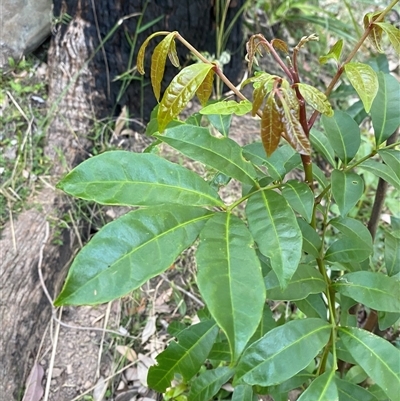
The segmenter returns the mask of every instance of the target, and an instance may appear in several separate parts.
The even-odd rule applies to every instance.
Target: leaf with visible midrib
[[[312,318],[291,321],[270,331],[262,338],[254,343],[245,350],[237,366],[233,385],[245,383],[252,385],[269,386],[281,383],[290,378],[303,369],[311,362],[321,349],[325,346],[329,339],[331,330],[330,324],[320,319]]]
[[[212,213],[200,208],[174,205],[168,206],[161,206],[133,211],[104,226],[76,256],[70,269],[62,291],[54,303],[58,306],[68,304],[79,305],[104,303],[122,296],[139,287],[149,279],[163,272],[173,263],[180,253],[193,243],[205,223],[210,217]]]
[[[156,357],[157,365],[150,367],[147,378],[148,386],[160,392],[164,392],[170,386],[175,374],[180,373],[187,382],[196,374],[207,357],[218,334],[218,327],[214,321],[208,320],[191,326],[180,332],[177,336],[178,342],[172,341],[165,350]]]
[[[88,200],[92,200],[100,204],[113,205],[142,206],[154,206],[167,203],[197,206],[223,206],[223,202],[219,198],[218,194],[200,177],[195,173],[183,167],[165,160],[157,155],[145,153],[136,153],[124,151],[113,151],[101,154],[85,161],[78,166],[65,176],[57,186],[59,188],[71,195]]]
[[[232,357],[232,362],[236,361],[256,329],[260,321],[265,301],[265,289],[261,272],[260,263],[253,247],[254,241],[244,222],[229,213],[218,213],[211,218],[200,233],[200,242],[196,255],[196,260],[198,268],[197,282],[201,294],[212,316],[227,336],[230,346]]]
[[[203,163],[227,175],[250,185],[254,185],[257,174],[251,163],[244,159],[242,152],[242,148],[234,141],[227,137],[219,138],[211,135],[208,128],[191,126],[189,130],[187,125],[181,125],[166,130],[163,135],[155,135],[157,138],[173,147],[185,155],[195,160]]]
[[[396,280],[379,273],[363,271],[359,271],[346,274],[342,276],[334,283],[333,287],[340,293],[345,295],[366,306],[380,311],[393,312],[400,312],[400,301],[399,297],[400,291],[400,283]]]
[[[302,234],[293,211],[288,204],[284,197],[271,190],[260,191],[251,196],[246,205],[246,213],[250,230],[262,254],[270,258],[271,265],[277,276],[282,288],[286,287],[297,268],[301,257],[302,245]]]
[[[400,392],[400,351],[386,340],[362,329],[351,327],[339,327],[339,332],[341,340],[351,356],[364,370],[382,389],[391,400],[397,399]]]
[[[167,88],[159,105],[158,116],[159,132],[163,132],[167,125],[171,121],[185,108],[187,104],[193,97],[198,89],[206,78],[210,71],[215,66],[212,64],[198,63],[186,67],[180,71],[178,75],[175,76]]]
[[[315,379],[302,395],[299,397],[298,401],[338,401],[338,390],[335,381],[335,374],[334,370],[323,374]]]

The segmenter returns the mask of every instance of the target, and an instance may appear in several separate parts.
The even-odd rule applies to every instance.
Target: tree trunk
[[[52,181],[51,185],[55,185],[61,175],[87,157],[90,146],[87,136],[95,120],[120,113],[122,107],[127,106],[130,114],[147,120],[155,103],[152,91],[147,88],[149,78],[139,81],[129,74],[128,81],[116,78],[135,66],[137,49],[148,35],[158,30],[177,30],[198,49],[213,51],[213,36],[214,28],[212,0],[157,0],[153,1],[97,0],[54,0],[54,13],[56,17],[68,14],[73,18],[68,24],[61,23],[54,28],[54,35],[48,57],[49,71],[49,94],[48,103],[50,120],[45,154],[54,161]],[[49,185],[31,202],[41,207],[34,207],[20,214],[13,225],[8,224],[4,230],[0,244],[2,252],[0,289],[1,295],[0,313],[2,333],[0,343],[2,357],[0,364],[0,401],[19,399],[28,371],[36,354],[46,326],[51,318],[51,308],[40,285],[37,268],[39,257],[43,253],[43,270],[45,282],[51,296],[55,297],[65,276],[67,265],[72,255],[76,237],[73,232],[65,230],[61,233],[63,246],[52,245],[56,229],[50,230],[49,240],[44,245],[47,221],[55,221],[69,209],[60,194]],[[144,8],[141,27],[163,16],[157,23],[136,35],[140,14]],[[237,59],[241,59],[240,51],[225,71],[233,77],[237,72]],[[239,28],[232,38],[230,45],[232,52],[242,42]],[[176,74],[177,70],[170,65],[166,68],[165,84]],[[244,2],[232,1],[235,6],[229,11],[231,19]],[[185,60],[187,52],[179,48],[181,60]],[[95,52],[101,41],[106,42],[103,48]],[[118,23],[118,27],[109,38],[107,36]]]

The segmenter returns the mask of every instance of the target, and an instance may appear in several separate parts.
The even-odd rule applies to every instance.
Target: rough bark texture
[[[151,93],[141,103],[142,85],[130,85],[119,97],[122,81],[113,80],[135,64],[135,58],[130,57],[131,48],[125,36],[134,38],[139,14],[147,3],[142,26],[161,15],[165,16],[155,25],[138,35],[136,51],[139,45],[150,33],[161,29],[178,30],[199,49],[212,50],[212,45],[206,41],[212,39],[213,25],[213,12],[210,0],[184,0],[129,1],[55,0],[54,15],[67,13],[74,18],[68,25],[61,24],[56,28],[49,55],[49,98],[50,122],[46,155],[54,160],[53,185],[62,174],[86,157],[89,144],[86,136],[95,119],[118,113],[125,104],[131,113],[147,118],[155,102]],[[1,318],[0,401],[19,400],[28,371],[38,351],[40,341],[51,318],[51,308],[44,295],[38,279],[37,266],[48,220],[57,221],[58,217],[69,209],[56,190],[47,187],[30,202],[38,206],[21,213],[14,222],[14,227],[8,225],[3,232],[0,242],[1,257],[0,308]],[[50,245],[55,232],[51,229],[49,240],[44,249],[43,271],[46,285],[52,297],[56,295],[65,276],[67,264],[74,248],[75,236],[70,230],[62,233],[63,246]],[[104,47],[104,51],[94,52],[96,47],[122,17],[134,14],[131,18],[124,21]],[[170,80],[175,73],[170,66],[167,70],[166,80]],[[236,7],[230,10],[231,17],[244,1],[235,1]],[[241,35],[236,35],[232,43],[234,47],[241,41]],[[58,393],[58,401],[68,401]],[[186,54],[180,49],[182,60]],[[14,248],[13,237],[17,242]]]

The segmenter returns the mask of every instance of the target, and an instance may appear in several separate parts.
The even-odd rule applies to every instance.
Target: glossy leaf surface
[[[323,374],[315,379],[311,384],[298,399],[298,401],[339,401],[338,391],[335,380],[335,373],[332,371]]]
[[[227,213],[219,213],[209,220],[200,234],[200,243],[196,255],[198,270],[197,281],[200,292],[211,314],[226,335],[229,341],[233,362],[237,359],[259,324],[262,314],[265,298],[265,289],[262,277],[260,264],[253,246],[253,239],[245,224],[239,218]],[[251,293],[247,290],[251,288]]]
[[[237,384],[246,383],[250,385],[270,386],[281,383],[290,378],[306,367],[326,344],[330,336],[331,326],[326,322],[320,319],[312,319],[307,319],[291,321],[268,332],[265,336],[246,349],[238,363],[234,380]],[[296,358],[292,357],[296,354]]]
[[[124,151],[114,151],[101,154],[83,162],[64,177],[57,186],[70,195],[108,205],[149,206],[167,203],[182,204],[200,206],[222,206],[223,204],[218,195],[205,181],[196,174],[176,164],[172,163],[152,154],[142,154]]]
[[[363,63],[353,62],[345,64],[344,68],[347,76],[350,82],[358,94],[363,103],[366,112],[370,111],[372,103],[378,91],[379,84],[376,72],[368,65]]]
[[[137,61],[137,69],[140,74],[143,75],[145,74],[144,67],[145,52],[147,47],[149,43],[153,38],[157,36],[164,35],[164,33],[156,32],[147,37],[147,38],[143,43],[140,48],[138,52]]]
[[[396,176],[400,179],[400,151],[395,149],[390,149],[386,150],[379,150],[378,152],[379,154],[382,158],[386,165],[388,165],[393,171]]]
[[[351,327],[343,327],[339,329],[340,338],[347,350],[354,359],[364,370],[382,389],[391,400],[396,400],[400,392],[400,351],[386,340],[362,329]]]
[[[252,386],[246,385],[239,385],[234,388],[234,392],[233,392],[231,401],[257,401],[258,399],[257,395],[253,393],[253,389]]]
[[[201,162],[223,173],[228,176],[250,185],[254,185],[257,174],[252,164],[243,158],[242,152],[242,148],[234,141],[227,137],[219,138],[211,135],[208,128],[200,127],[190,127],[189,130],[187,125],[182,125],[166,130],[164,135],[155,135],[157,138],[173,147],[185,155],[193,159]]]
[[[394,276],[400,272],[400,238],[397,237],[386,231],[385,236],[385,249],[384,256],[386,271],[389,276]]]
[[[196,92],[196,94],[202,106],[204,107],[207,103],[211,95],[212,95],[213,87],[214,76],[215,74],[213,70],[210,70],[204,80],[200,85]]]
[[[229,130],[231,125],[232,119],[232,115],[218,115],[209,114],[207,117],[209,121],[223,136],[227,137],[229,134]]]
[[[239,103],[235,101],[232,100],[228,101],[221,101],[207,106],[200,110],[200,113],[205,115],[210,114],[214,114],[229,115],[234,114],[240,116],[246,114],[251,111],[252,107],[252,103],[246,100],[239,102]]]
[[[356,401],[360,400],[365,401],[378,401],[376,397],[364,388],[358,385],[349,382],[349,381],[336,378],[336,384],[338,389],[339,401]]]
[[[159,392],[165,392],[168,387],[170,387],[175,374],[179,374],[187,381],[194,377],[206,359],[218,334],[218,328],[215,322],[211,320],[207,320],[191,326],[180,332],[177,336],[178,342],[173,341],[169,343],[168,347],[156,357],[157,365],[150,367],[147,378],[148,385]]]
[[[323,156],[326,161],[328,161],[331,166],[334,167],[336,166],[335,157],[334,151],[328,139],[325,134],[318,130],[313,127],[310,131],[310,140],[312,145],[315,150]]]
[[[307,184],[296,180],[288,180],[282,188],[282,194],[285,198],[291,207],[304,218],[307,222],[311,222],[314,204],[314,197],[312,192]]]
[[[368,159],[360,164],[358,167],[365,170],[370,172],[381,178],[387,182],[392,185],[398,190],[400,190],[400,178],[396,174],[389,166],[379,162],[375,160]]]
[[[186,106],[195,94],[213,67],[213,64],[198,63],[186,67],[179,72],[172,80],[170,84],[164,93],[163,97],[159,105],[158,114],[159,131],[163,132],[167,126]]]
[[[175,32],[171,32],[156,46],[152,54],[151,63],[151,80],[153,91],[157,101],[159,101],[160,97],[161,89],[161,83],[164,75],[166,60],[170,51],[171,43],[174,42]]]
[[[320,91],[312,86],[303,83],[299,83],[298,88],[301,94],[305,100],[312,108],[329,117],[333,116],[333,110],[325,94]]]
[[[310,225],[302,219],[298,218],[297,220],[303,236],[303,250],[307,253],[317,258],[320,256],[320,252],[322,245],[321,237],[318,234]]]
[[[382,29],[388,36],[391,43],[398,56],[399,54],[400,56],[400,30],[393,25],[389,23],[385,22],[378,22],[373,25],[375,25]]]
[[[296,301],[296,304],[301,311],[309,318],[315,317],[316,318],[327,319],[327,309],[325,304],[320,294],[310,294],[307,298],[300,300]]]
[[[345,217],[348,213],[357,203],[360,199],[363,193],[364,189],[364,182],[362,178],[357,174],[352,172],[344,172],[336,169],[332,171],[331,177],[332,193],[340,212],[341,216]]]
[[[148,280],[164,271],[170,266],[183,250],[190,246],[197,237],[210,215],[205,209],[175,205],[169,206],[164,205],[162,208],[158,207],[136,210],[125,215],[103,227],[77,255],[70,269],[62,291],[55,302],[56,306],[68,304],[80,305],[104,303],[122,296],[139,287]]]
[[[200,374],[191,384],[190,391],[188,397],[188,401],[199,401],[210,400],[220,389],[222,385],[223,385],[233,376],[234,372],[231,368],[227,367],[219,367],[212,370],[208,370]]]
[[[340,277],[332,286],[340,293],[343,294],[368,307],[376,310],[390,312],[400,312],[400,300],[399,296],[400,292],[400,282],[392,278],[379,273],[364,271],[359,271],[346,274]]]
[[[268,299],[275,300],[289,300],[293,301],[306,298],[308,295],[320,293],[326,289],[326,284],[321,274],[315,268],[308,265],[300,265],[284,290],[281,290],[279,282],[274,271],[271,271],[265,278],[265,282]]]
[[[285,129],[283,124],[282,117],[281,113],[277,105],[273,94],[270,94],[267,99],[265,106],[262,113],[261,124],[261,136],[262,142],[266,152],[267,156],[270,156],[278,147],[281,136]]]
[[[340,39],[334,44],[326,55],[320,57],[319,60],[321,64],[325,64],[331,59],[333,59],[338,62],[340,58],[342,52],[343,44],[343,39]]]
[[[342,233],[363,243],[367,250],[368,248],[372,254],[372,247],[373,241],[370,233],[366,226],[360,221],[352,218],[346,217],[345,218],[341,217],[338,217],[330,220],[329,224],[336,228]]]
[[[292,210],[286,201],[284,197],[271,190],[268,190],[256,193],[250,197],[246,206],[246,213],[250,230],[262,254],[269,258],[272,268],[275,272],[282,288],[286,287],[297,268],[301,257],[302,241],[302,235],[295,216]]]
[[[330,246],[327,251],[325,255],[325,259],[330,262],[347,263],[362,262],[370,256],[372,249],[365,244],[365,242],[361,241],[357,238],[350,237],[346,235],[343,235]]]
[[[354,158],[360,146],[361,142],[360,130],[357,123],[347,114],[337,109],[333,117],[321,116],[321,120],[325,129],[326,135],[332,147],[343,163],[347,164]]]
[[[389,74],[385,74],[382,72],[378,72],[379,89],[371,109],[371,117],[374,130],[375,138],[377,145],[379,145],[388,139],[400,124],[400,114],[398,111],[398,104],[400,104],[400,85],[396,78]]]

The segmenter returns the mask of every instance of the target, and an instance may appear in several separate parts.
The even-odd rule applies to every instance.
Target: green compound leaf
[[[152,54],[151,61],[151,81],[155,97],[159,101],[160,97],[161,87],[161,83],[164,75],[166,60],[170,52],[171,44],[174,43],[174,37],[176,36],[176,32],[171,32],[156,46]],[[176,55],[176,49],[175,52]]]
[[[173,147],[185,155],[195,160],[203,163],[223,173],[228,176],[250,185],[254,185],[257,174],[252,164],[243,158],[242,148],[234,141],[227,137],[219,138],[212,136],[207,128],[182,125],[167,129],[163,135],[156,135],[154,136]]]
[[[228,367],[219,367],[213,370],[208,370],[198,376],[191,384],[190,391],[188,397],[188,401],[203,401],[212,399],[213,397],[228,380],[233,376],[234,370]]]
[[[207,118],[213,127],[217,129],[223,136],[228,137],[231,124],[232,120],[232,115],[218,115],[208,114]]]
[[[344,164],[348,164],[355,156],[360,146],[361,142],[360,130],[357,123],[347,114],[337,109],[333,117],[328,117],[322,114],[321,119],[326,132],[326,135],[332,147],[337,155],[342,161]]]
[[[357,166],[360,168],[370,172],[386,181],[399,191],[400,189],[400,178],[396,174],[389,166],[379,162],[375,160],[368,159]]]
[[[154,206],[167,203],[201,206],[223,206],[223,202],[219,198],[218,194],[201,178],[195,173],[153,154],[143,153],[143,154],[124,151],[114,151],[101,154],[85,161],[78,166],[65,176],[57,186],[68,194],[87,200],[92,200],[100,204],[113,205],[142,206]]]
[[[200,243],[196,255],[196,260],[198,268],[197,282],[201,294],[212,316],[227,336],[231,349],[232,361],[236,361],[259,324],[262,314],[265,298],[265,289],[261,272],[261,267],[253,246],[254,241],[245,224],[238,218],[228,213],[219,213],[209,220],[200,234]]]
[[[363,193],[364,189],[364,181],[358,174],[350,172],[344,172],[336,169],[332,171],[331,179],[332,187],[332,194],[335,200],[340,212],[341,216],[345,217],[348,213],[357,203],[361,197]]]
[[[330,371],[323,374],[315,379],[302,395],[298,399],[298,401],[339,401],[338,392],[335,380],[335,371]]]
[[[265,282],[268,299],[275,300],[279,300],[294,301],[306,298],[308,295],[320,293],[326,289],[326,284],[322,275],[315,268],[308,265],[300,265],[289,282],[285,290],[281,290],[279,282],[274,271],[271,271],[265,278]]]
[[[325,259],[330,262],[347,263],[361,262],[368,258],[372,252],[372,247],[369,247],[365,242],[353,237],[342,235],[339,239],[334,242],[328,249],[325,255]]]
[[[310,141],[314,149],[323,156],[325,160],[329,162],[332,167],[335,167],[337,163],[335,161],[335,154],[333,149],[328,139],[325,134],[318,130],[313,127],[310,131]]]
[[[325,94],[320,91],[312,86],[303,83],[299,83],[297,86],[301,94],[305,100],[312,108],[329,117],[333,116],[334,113],[332,107],[329,102]]]
[[[333,59],[338,62],[340,58],[342,52],[343,44],[343,39],[340,39],[334,44],[326,55],[322,56],[318,59],[321,64],[326,64],[329,60]]]
[[[339,334],[342,342],[351,356],[364,370],[376,384],[380,386],[389,399],[393,400],[397,399],[400,392],[400,351],[386,340],[362,329],[350,327],[339,327]]]
[[[172,341],[165,350],[156,357],[157,365],[150,367],[147,378],[148,385],[153,389],[159,392],[165,392],[168,387],[170,387],[175,374],[180,374],[187,382],[195,376],[206,359],[213,345],[218,333],[218,328],[216,324],[213,320],[207,320],[191,326],[180,332],[177,336],[178,342]]]
[[[288,180],[282,188],[282,194],[292,208],[303,217],[306,221],[310,223],[312,218],[314,203],[314,197],[312,192],[308,185],[302,182],[295,180]]]
[[[400,30],[393,25],[389,23],[383,22],[376,22],[378,23],[374,23],[374,25],[378,26],[387,34],[392,45],[397,54],[400,55]]]
[[[308,318],[307,319],[291,321],[270,331],[262,338],[246,349],[238,363],[234,380],[234,385],[245,383],[252,385],[269,386],[281,383],[290,378],[306,367],[326,344],[330,338],[331,327],[327,322],[320,319]]]
[[[398,106],[400,103],[400,86],[398,81],[390,74],[385,74],[382,72],[378,72],[379,89],[371,109],[371,117],[375,135],[376,145],[378,146],[389,138],[400,124],[400,114],[398,110]]]
[[[200,110],[200,113],[204,115],[213,114],[229,115],[233,114],[241,116],[250,112],[252,108],[252,103],[246,100],[244,100],[238,103],[238,102],[232,100],[230,101],[221,101],[207,106]]]
[[[339,401],[356,401],[360,400],[365,401],[378,401],[378,399],[372,394],[361,386],[351,383],[348,381],[340,379],[337,376],[335,380],[338,389]]]
[[[343,218],[342,217],[338,217],[330,220],[329,224],[330,224],[337,229],[343,234],[356,239],[360,241],[365,245],[366,249],[370,249],[372,254],[372,249],[373,241],[370,233],[366,226],[358,220],[351,218],[347,217]]]
[[[368,307],[379,311],[394,312],[400,312],[400,300],[398,295],[400,294],[400,282],[392,278],[379,273],[363,271],[344,274],[332,285],[338,292],[351,298],[358,302],[363,304]]]
[[[270,308],[267,302],[264,306],[262,317],[260,322],[255,332],[249,342],[248,345],[258,340],[264,336],[265,334],[271,330],[276,327],[276,323],[275,319],[274,319]]]
[[[388,165],[393,171],[396,176],[400,179],[400,151],[398,150],[393,149],[389,149],[387,150],[379,150],[378,152],[379,154],[382,158],[386,165]]]
[[[327,308],[320,294],[310,294],[306,299],[296,301],[296,305],[307,317],[312,318],[314,317],[324,319],[326,320],[327,316]]]
[[[246,213],[250,230],[262,254],[270,259],[270,263],[278,278],[281,287],[285,288],[296,270],[300,261],[302,246],[302,234],[297,222],[295,214],[287,202],[284,197],[271,190],[260,191],[251,196],[246,206]]]
[[[310,225],[302,219],[298,217],[297,221],[301,230],[303,237],[303,251],[317,258],[320,256],[320,252],[322,245],[321,237],[318,234]]]
[[[214,66],[211,64],[199,63],[188,66],[183,69],[175,76],[166,90],[159,105],[158,114],[159,132],[163,132],[166,127],[186,106],[196,93],[198,89],[206,78],[210,71]]]
[[[201,208],[180,206],[176,205],[164,206],[133,211],[108,224],[101,229],[79,253],[74,260],[61,293],[55,302],[57,306],[68,304],[72,305],[95,304],[104,303],[125,295],[139,287],[148,280],[166,270],[182,252],[194,242],[205,223],[210,217],[210,213]]]
[[[258,399],[257,395],[253,393],[253,389],[252,386],[246,385],[240,385],[235,387],[233,392],[231,401],[257,401]]]
[[[379,85],[377,75],[375,71],[369,65],[355,62],[351,62],[344,65],[345,72],[351,84],[357,92],[359,96],[363,103],[366,112],[370,111],[372,103],[378,91]]]
[[[385,236],[385,249],[384,256],[386,271],[389,276],[394,276],[400,272],[400,238],[397,237],[386,231]]]

